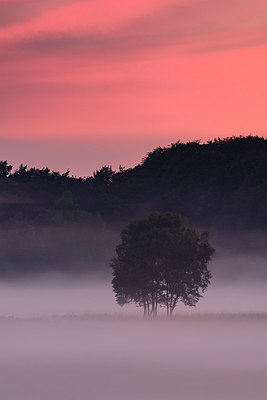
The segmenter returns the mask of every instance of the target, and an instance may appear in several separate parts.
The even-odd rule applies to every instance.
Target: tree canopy
[[[104,166],[90,176],[81,178],[70,176],[68,170],[61,174],[48,168],[29,168],[24,164],[12,173],[12,166],[5,161],[0,161],[0,189],[1,199],[0,224],[8,226],[14,224],[18,215],[29,225],[48,225],[53,221],[59,221],[63,224],[75,223],[75,217],[79,224],[84,214],[98,213],[104,222],[114,226],[121,226],[133,219],[155,210],[162,212],[169,211],[183,215],[194,223],[208,228],[231,229],[267,229],[267,209],[266,205],[267,177],[267,140],[256,136],[217,139],[203,144],[198,141],[183,143],[179,141],[166,147],[159,147],[145,156],[140,164],[133,168],[125,169],[121,167],[116,173],[110,166]],[[65,211],[65,218],[43,218],[54,213],[54,206],[65,192],[71,192],[77,212],[70,217]]]
[[[7,226],[14,225],[18,215],[27,225],[49,225],[58,221],[63,225],[82,221],[85,214],[93,215],[98,214],[105,223],[121,227],[134,218],[146,215],[154,210],[162,212],[170,211],[181,214],[197,225],[204,226],[208,229],[267,229],[267,206],[266,202],[267,182],[267,140],[256,136],[217,139],[203,144],[198,141],[183,143],[179,141],[166,147],[159,147],[145,156],[140,164],[133,168],[125,169],[121,167],[117,172],[107,165],[96,171],[90,176],[80,178],[69,176],[69,170],[63,173],[52,171],[48,168],[36,169],[22,165],[13,172],[7,161],[0,161],[0,193],[1,197],[0,224]],[[59,212],[60,200],[65,192],[71,192],[77,213],[68,213],[63,210],[64,218],[49,218],[55,211],[55,203]]]
[[[207,267],[214,250],[209,243],[207,233],[200,234],[195,228],[186,227],[181,216],[170,213],[152,213],[146,218],[135,219],[121,233],[121,242],[116,248],[116,256],[110,263],[113,277],[112,284],[118,304],[122,306],[132,302],[144,308],[144,315],[157,315],[158,306],[166,307],[167,315],[172,315],[177,303],[181,302],[189,306],[195,306],[198,301],[210,283],[211,273]]]
[[[47,168],[32,168],[22,164],[16,170],[5,160],[0,162],[0,275],[4,269],[9,275],[17,271],[22,274],[31,269],[46,270],[47,266],[53,264],[65,271],[66,260],[76,266],[75,270],[79,271],[87,262],[87,254],[89,250],[94,255],[96,247],[101,255],[103,244],[102,235],[105,239],[105,251],[109,248],[109,254],[102,264],[107,265],[121,229],[135,218],[144,216],[155,210],[163,213],[167,211],[183,215],[194,224],[213,233],[213,237],[223,235],[231,247],[234,240],[239,250],[246,251],[247,247],[241,236],[249,238],[249,232],[267,234],[267,139],[255,136],[216,139],[207,143],[196,141],[185,143],[178,141],[166,147],[159,147],[147,154],[139,164],[132,168],[119,167],[119,171],[114,171],[108,164],[85,177],[75,177],[70,175],[69,170],[63,173]],[[93,240],[86,244],[80,238],[80,232],[87,231],[91,238],[91,230],[97,231],[97,243]],[[253,240],[253,245],[260,251],[265,251],[265,242]],[[46,234],[50,230],[57,233],[52,241],[52,235]],[[112,240],[106,239],[112,230]],[[81,250],[81,243],[85,244]]]

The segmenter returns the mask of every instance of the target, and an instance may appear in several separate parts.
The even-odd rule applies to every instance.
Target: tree
[[[113,180],[113,176],[115,173],[112,169],[112,167],[110,166],[103,166],[100,170],[94,171],[93,176],[93,184],[96,186],[107,186],[111,185]]]
[[[12,168],[12,166],[10,165],[8,165],[7,161],[0,161],[0,178],[7,178],[11,172]]]
[[[118,304],[122,306],[132,302],[144,308],[144,315],[157,315],[158,306],[166,307],[168,317],[172,314],[179,301],[189,306],[195,306],[198,301],[210,283],[211,274],[207,267],[214,250],[209,243],[207,233],[200,234],[196,229],[185,226],[182,217],[176,214],[168,213],[163,214],[153,213],[146,218],[135,219],[121,233],[121,242],[116,248],[116,256],[110,263],[113,277],[112,284]]]

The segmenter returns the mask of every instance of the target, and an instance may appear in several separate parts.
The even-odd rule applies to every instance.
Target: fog
[[[111,272],[107,262],[100,269],[98,274],[98,266],[91,264],[88,273],[77,273],[47,272],[23,276],[2,277],[0,284],[0,316],[27,317],[38,317],[60,315],[81,315],[85,314],[94,315],[104,314],[121,315],[142,315],[142,310],[128,304],[122,308],[116,304],[111,285]],[[266,255],[262,252],[257,253],[253,252],[235,251],[228,252],[220,246],[209,266],[213,275],[210,286],[200,300],[196,307],[186,307],[180,303],[176,310],[176,314],[231,313],[267,313],[267,270]],[[75,270],[74,266],[71,271]]]
[[[81,315],[85,314],[94,315],[104,314],[121,315],[142,315],[142,310],[132,305],[118,306],[115,301],[110,282],[105,280],[101,282],[97,280],[92,283],[88,278],[82,281],[76,280],[72,282],[62,277],[60,283],[55,283],[51,284],[47,279],[42,282],[27,282],[20,283],[16,282],[2,283],[0,286],[0,316],[9,316],[26,318],[33,317],[44,317],[58,315]],[[197,305],[196,307],[186,307],[182,304],[179,304],[176,310],[176,314],[230,313],[263,313],[267,312],[266,306],[267,302],[267,284],[262,282],[228,282],[213,282]],[[166,312],[159,309],[160,315]]]
[[[98,273],[99,263],[94,266],[93,257],[87,272],[74,273],[75,265],[63,274],[62,269],[43,271],[37,268],[38,273],[16,274],[2,276],[0,286],[0,378],[1,400],[105,400],[161,400],[165,399],[196,400],[265,400],[267,396],[266,372],[267,368],[267,346],[266,342],[267,326],[267,287],[266,254],[262,245],[259,250],[240,248],[236,245],[231,249],[218,241],[215,246],[217,251],[210,265],[213,276],[210,286],[195,308],[179,304],[172,319],[166,319],[164,310],[160,310],[158,318],[143,318],[141,309],[129,304],[122,308],[117,305],[111,287],[111,272],[107,263],[101,266],[101,273]]]
[[[266,371],[267,366],[266,349],[267,316],[182,316],[167,320],[162,318],[146,320],[140,317],[102,317],[73,317],[28,320],[7,318],[1,319],[0,364],[0,377],[1,397],[5,400],[81,400],[88,399],[101,400],[105,399],[118,400],[154,400],[171,399],[192,400],[197,398],[201,400],[265,400],[267,394]]]

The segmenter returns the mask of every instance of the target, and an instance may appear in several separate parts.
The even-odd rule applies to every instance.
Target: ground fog
[[[210,266],[213,276],[211,285],[196,307],[189,308],[180,303],[172,319],[167,319],[161,309],[157,319],[146,319],[142,317],[142,310],[132,305],[121,308],[116,304],[111,285],[111,271],[107,266],[104,274],[91,273],[98,268],[92,268],[88,275],[49,272],[23,278],[15,275],[11,278],[3,277],[0,284],[0,398],[5,400],[197,400],[267,400],[267,372],[267,315],[266,254],[258,252],[230,251],[226,254],[223,246],[216,246],[217,252]]]
[[[8,400],[83,400],[87,399],[102,400],[160,400],[165,399],[198,400],[265,400],[267,395],[266,370],[267,370],[266,345],[267,316],[263,315],[224,315],[216,316],[212,315],[176,316],[171,321],[161,317],[156,320],[122,316],[53,317],[42,319],[1,318],[0,365],[0,376],[1,398]]]

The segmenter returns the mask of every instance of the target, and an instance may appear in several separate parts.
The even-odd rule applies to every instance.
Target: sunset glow
[[[51,168],[62,169],[69,167],[73,172],[82,175],[102,164],[113,164],[116,169],[121,162],[128,166],[139,161],[145,152],[159,145],[166,145],[176,140],[211,139],[215,137],[248,134],[266,135],[266,120],[265,101],[267,93],[266,70],[266,21],[267,4],[265,0],[173,0],[138,0],[127,2],[120,0],[35,0],[0,0],[0,142],[3,156],[14,163],[19,161],[42,166],[41,154],[43,143],[47,143],[46,163],[51,162]],[[73,155],[63,162],[59,156],[61,150]],[[70,153],[73,148],[87,149],[87,155],[78,156],[79,150]],[[19,154],[20,145],[36,150]],[[120,146],[123,151],[121,157],[115,149]]]

